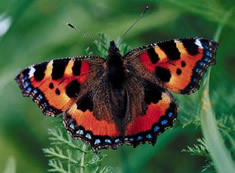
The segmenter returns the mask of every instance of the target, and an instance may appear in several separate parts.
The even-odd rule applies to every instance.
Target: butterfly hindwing
[[[149,81],[144,81],[144,94],[145,92],[144,100],[146,108],[143,115],[139,115],[128,124],[126,129],[126,133],[125,142],[133,145],[134,147],[141,143],[150,143],[154,145],[156,141],[158,135],[173,125],[173,121],[176,119],[178,108],[177,104],[172,95],[168,91],[161,87]]]
[[[110,147],[115,148],[122,143],[120,139],[117,143],[117,138],[119,134],[117,127],[113,119],[109,115],[109,111],[104,109],[102,116],[100,118],[96,115],[98,110],[96,109],[101,109],[95,106],[92,95],[90,91],[83,96],[74,104],[67,110],[64,116],[64,125],[68,132],[71,134],[73,138],[77,139],[81,139],[89,143],[94,151],[98,149]],[[116,141],[115,145],[112,141]],[[107,108],[104,106],[100,105],[100,107],[104,107]]]
[[[55,116],[63,112],[74,102],[76,98],[79,94],[81,86],[85,84],[89,77],[89,74],[92,68],[92,58],[97,59],[103,62],[102,58],[94,57],[81,57],[77,58],[68,58],[53,60],[39,64],[28,67],[21,72],[17,75],[16,80],[20,87],[24,96],[28,96],[32,97],[33,101],[37,103],[42,110],[45,115]]]
[[[204,38],[189,38],[185,39],[177,39],[153,44],[132,50],[132,51],[126,54],[125,58],[131,60],[134,54],[139,61],[143,66],[145,70],[153,74],[164,86],[172,91],[183,94],[189,94],[198,90],[202,76],[205,72],[209,66],[215,64],[215,53],[218,45],[215,41]],[[140,52],[136,56],[134,52]]]

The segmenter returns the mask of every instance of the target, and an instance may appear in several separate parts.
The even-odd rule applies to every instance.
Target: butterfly
[[[155,43],[134,49],[122,56],[114,41],[110,41],[110,45],[108,51],[106,59],[98,56],[83,56],[59,59],[49,61],[27,67],[16,76],[16,80],[24,96],[31,97],[33,101],[37,103],[44,114],[54,117],[64,113],[63,118],[63,122],[66,129],[75,139],[80,139],[90,144],[94,152],[99,149],[108,148],[116,149],[119,145],[126,144],[131,145],[134,147],[142,143],[146,143],[155,144],[158,136],[168,128],[172,127],[173,123],[177,116],[178,106],[176,101],[170,91],[181,94],[190,94],[199,89],[202,76],[206,71],[209,66],[216,63],[216,50],[219,44],[212,40],[205,38],[186,38],[182,39],[176,39]]]

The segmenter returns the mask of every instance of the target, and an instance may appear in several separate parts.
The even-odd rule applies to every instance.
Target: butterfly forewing
[[[86,83],[90,75],[91,71],[95,70],[91,59],[95,59],[102,64],[103,59],[96,57],[81,57],[77,58],[68,58],[53,60],[39,64],[28,67],[21,72],[17,75],[16,80],[20,87],[24,96],[28,96],[32,97],[33,101],[37,103],[42,110],[45,115],[55,116],[65,111],[76,99],[79,95],[81,91],[82,86]]]
[[[198,90],[202,76],[205,72],[209,66],[215,64],[216,49],[218,45],[215,41],[204,38],[188,38],[184,39],[177,39],[153,44],[139,48],[133,50],[126,54],[125,59],[131,61],[136,57],[143,66],[145,70],[151,73],[167,88],[172,91],[183,94],[190,94]]]

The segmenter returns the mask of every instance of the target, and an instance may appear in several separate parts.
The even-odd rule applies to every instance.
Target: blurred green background
[[[63,0],[42,0],[38,1],[28,0],[0,0],[0,7],[0,134],[0,173],[4,170],[7,164],[18,172],[32,172],[36,173],[47,172],[48,166],[48,159],[44,155],[41,149],[49,146],[49,142],[47,130],[57,124],[55,119],[43,115],[37,105],[28,98],[23,98],[14,78],[19,71],[29,65],[56,58],[85,55],[85,49],[89,46],[92,50],[93,42],[89,39],[74,31],[64,24],[69,22],[79,27],[92,35],[97,36],[97,32],[102,32],[114,39],[122,35],[138,16],[147,4],[150,8],[141,20],[128,35],[124,38],[124,42],[133,48],[159,41],[176,38],[202,36],[213,39],[217,27],[222,23],[225,13],[235,7],[235,0],[211,0],[205,1],[181,0],[177,1],[169,0],[131,0],[127,1],[115,0],[73,0],[69,1]],[[135,149],[127,146],[119,147],[118,151],[101,150],[108,155],[101,164],[113,167],[113,172],[154,172],[195,173],[200,172],[205,164],[205,159],[201,157],[196,157],[181,151],[196,143],[196,139],[202,136],[200,126],[194,125],[197,119],[197,110],[201,102],[196,94],[191,96],[176,96],[180,110],[178,119],[173,130],[169,130],[160,136],[155,147],[148,145],[141,145]],[[218,120],[222,116],[235,115],[235,77],[235,21],[235,17],[233,12],[221,33],[217,57],[217,65],[212,67],[210,90],[214,109]],[[186,128],[182,127],[189,124]]]

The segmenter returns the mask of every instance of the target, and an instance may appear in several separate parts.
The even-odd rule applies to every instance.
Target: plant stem
[[[217,125],[216,120],[213,109],[212,110],[209,94],[209,86],[210,68],[208,71],[208,77],[204,85],[203,86],[203,91],[201,99],[202,103],[200,114],[201,125],[203,134],[207,148],[215,165],[216,170],[221,173],[227,173],[234,172],[235,169],[234,164],[230,155],[225,146],[222,138],[219,132]],[[218,41],[221,34],[223,28],[226,22],[231,14],[231,10],[225,14],[223,21],[218,27],[214,37],[215,40]]]
[[[80,166],[80,173],[84,173],[85,171],[85,164],[84,166],[85,162],[86,148],[86,144],[83,144],[82,149],[83,153],[82,151]]]

